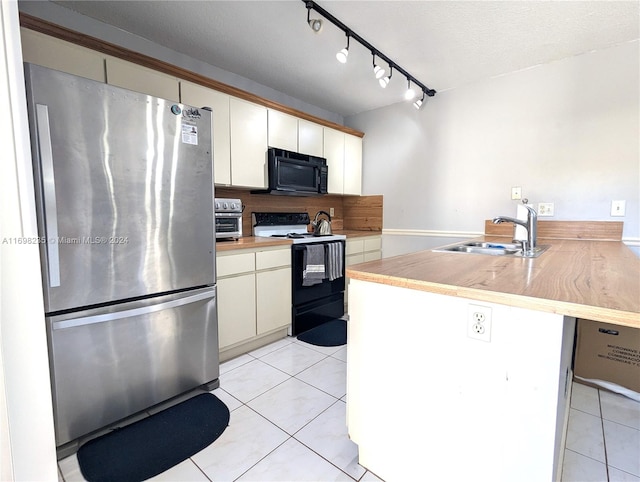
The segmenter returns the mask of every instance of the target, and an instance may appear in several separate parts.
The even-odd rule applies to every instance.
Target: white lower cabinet
[[[282,337],[286,336],[286,331],[291,322],[291,250],[281,248],[258,250],[245,249],[219,253],[217,258],[218,313],[219,345],[221,352],[233,349],[233,357],[274,340],[265,336],[281,333]]]
[[[381,236],[374,236],[360,237],[352,239],[347,239],[345,257],[347,266],[363,262],[381,259],[382,255]]]
[[[286,268],[260,272],[256,273],[256,295],[257,317],[257,334],[263,334],[279,328],[288,327],[291,322],[291,268]]]
[[[255,273],[244,275],[217,280],[217,285],[219,333],[219,348],[227,347],[251,338],[256,335],[256,302]]]
[[[346,240],[345,253],[345,264],[347,267],[356,264],[369,261],[377,260],[382,258],[382,253],[381,236],[379,235],[374,236],[358,237]],[[345,286],[345,306],[348,306],[348,297],[349,279],[347,276]]]

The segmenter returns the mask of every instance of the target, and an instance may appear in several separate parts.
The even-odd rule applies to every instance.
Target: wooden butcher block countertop
[[[537,258],[527,258],[451,252],[425,251],[349,266],[346,273],[349,278],[401,287],[549,312],[626,326],[640,328],[640,259],[621,241],[543,238],[539,236],[537,245],[550,245],[549,249]],[[485,236],[472,241],[506,242],[504,237]]]

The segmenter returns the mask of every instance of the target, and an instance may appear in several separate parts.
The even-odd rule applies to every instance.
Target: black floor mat
[[[345,345],[347,342],[347,322],[342,319],[337,319],[325,323],[298,335],[297,338],[301,341],[318,346],[328,346],[326,347]]]
[[[203,393],[142,420],[92,440],[81,446],[77,454],[82,474],[88,481],[141,481],[159,474],[174,466],[198,452],[212,443],[222,434],[228,425],[230,416],[228,408],[213,394]]]

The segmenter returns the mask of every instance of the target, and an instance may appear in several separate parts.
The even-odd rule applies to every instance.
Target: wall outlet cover
[[[538,203],[538,213],[537,211],[538,216],[548,216],[546,217],[554,216],[554,203]]]

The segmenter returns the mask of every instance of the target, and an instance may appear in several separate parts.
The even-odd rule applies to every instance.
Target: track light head
[[[306,6],[308,11],[307,18],[307,22],[310,27],[314,33],[319,33],[322,29],[323,23],[321,19],[311,19],[310,16],[311,9],[313,5],[311,2],[308,2]]]
[[[347,43],[346,47],[340,50],[336,55],[337,60],[341,63],[346,63],[348,58],[349,50],[349,41],[350,37],[348,31],[347,34]]]
[[[413,105],[415,108],[419,110],[422,106],[424,102],[425,96],[425,92],[423,91],[422,97],[414,102]]]
[[[319,33],[322,29],[322,25],[323,23],[321,19],[311,19],[307,22],[314,33]]]
[[[390,65],[390,72],[388,76],[385,76],[379,79],[379,83],[381,87],[382,88],[386,88],[386,87],[390,82],[393,72],[393,65]]]
[[[411,86],[411,83],[409,79],[407,79],[408,83],[408,87],[407,90],[404,95],[405,100],[412,100],[415,96],[415,92]]]
[[[379,66],[375,63],[376,52],[372,52],[373,58],[373,69],[375,77],[375,78],[379,80],[383,78],[385,74],[385,69]]]

